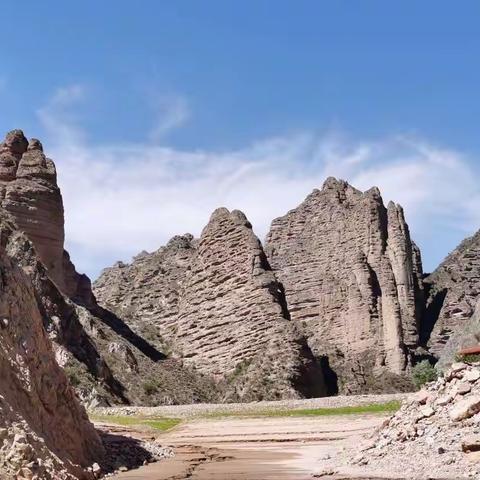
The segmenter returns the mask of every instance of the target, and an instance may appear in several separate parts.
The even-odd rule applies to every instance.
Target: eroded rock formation
[[[182,236],[175,236],[163,247],[152,253],[143,252],[136,256],[130,264],[118,262],[113,266],[104,270],[94,284],[95,294],[104,306],[116,312],[121,318],[125,318],[142,336],[163,350],[172,348],[172,339],[175,335],[179,309],[179,300],[186,274],[195,255],[197,242],[190,233]]]
[[[118,263],[113,267],[105,270],[95,284],[95,293],[103,304],[113,309],[154,342],[167,347],[198,371],[215,379],[221,390],[223,400],[253,400],[318,395],[325,394],[322,373],[312,356],[304,340],[290,320],[281,286],[274,277],[260,243],[243,213],[222,208],[215,211],[198,241],[188,234],[175,237],[164,247],[151,254],[142,253],[129,265]]]
[[[98,306],[92,293],[90,279],[77,273],[64,247],[64,225],[62,196],[56,181],[55,167],[52,161],[46,158],[39,140],[27,141],[20,130],[9,132],[0,149],[0,210],[9,214],[13,221],[2,232],[2,241],[12,259],[23,268],[34,286],[35,296],[45,329],[54,343],[57,359],[64,368],[86,404],[129,402],[147,404],[189,402],[215,399],[216,391],[213,383],[184,367],[176,360],[170,359],[146,340],[134,332],[116,315]]]
[[[290,319],[281,285],[277,281],[269,265],[260,242],[253,232],[250,224],[243,213],[237,210],[231,212],[222,207],[213,213],[209,222],[203,231],[181,292],[175,336],[175,347],[186,361],[194,365],[196,369],[232,384],[226,387],[228,399],[272,399],[324,393],[320,371],[314,377],[315,363],[306,343]]]
[[[24,232],[33,243],[39,258],[47,269],[50,277],[64,293],[70,296],[76,295],[81,276],[72,274],[68,256],[64,250],[64,214],[62,197],[57,184],[55,164],[44,155],[42,145],[39,140],[33,139],[28,142],[21,130],[15,130],[8,133],[5,140],[0,149],[0,207],[10,213],[19,229]]]
[[[480,231],[473,236],[466,239],[450,254],[434,272],[425,279],[428,292],[428,298],[426,314],[423,323],[422,341],[428,345],[431,352],[437,357],[441,355],[444,348],[452,334],[463,329],[467,324],[474,312],[479,299],[480,289]]]
[[[272,222],[265,249],[271,266],[284,288],[291,317],[303,330],[314,354],[327,362],[337,376],[340,390],[345,393],[394,388],[388,385],[389,377],[399,385],[399,376],[404,375],[410,362],[410,351],[418,345],[419,333],[418,325],[423,301],[420,253],[411,240],[401,207],[391,202],[386,209],[377,188],[362,192],[343,182],[329,177],[321,190],[315,190],[295,209]]]
[[[65,374],[57,364],[48,338],[42,325],[42,316],[39,310],[34,287],[30,279],[5,250],[6,234],[12,231],[12,226],[2,213],[0,213],[1,244],[0,249],[0,398],[0,477],[21,479],[38,478],[46,479],[93,478],[85,469],[103,458],[103,447],[83,408],[79,404],[73,390],[69,385]]]

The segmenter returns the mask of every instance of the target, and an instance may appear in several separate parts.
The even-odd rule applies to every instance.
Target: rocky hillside
[[[195,255],[198,242],[189,233],[182,236],[175,236],[163,247],[152,253],[142,252],[134,258],[131,264],[119,262],[112,267],[105,269],[94,284],[95,295],[106,308],[116,312],[119,317],[124,318],[145,338],[163,351],[170,351],[172,347],[172,340],[175,335],[176,327],[179,311],[179,300],[187,272]]]
[[[57,185],[54,163],[45,157],[39,140],[27,141],[20,130],[9,132],[0,149],[0,211],[11,217],[12,221],[2,230],[2,241],[12,259],[23,268],[35,287],[35,296],[45,329],[53,341],[58,362],[64,367],[70,379],[85,403],[180,403],[212,400],[216,398],[216,388],[213,382],[182,366],[180,362],[169,358],[146,340],[134,332],[116,315],[98,306],[92,292],[90,282],[86,276],[78,274],[64,249],[64,222],[62,197]]]
[[[341,181],[329,179],[321,191],[314,191],[300,207],[273,222],[264,251],[243,213],[217,209],[198,241],[190,235],[173,238],[166,246],[151,254],[144,252],[136,257],[131,264],[119,263],[104,271],[94,285],[95,293],[102,304],[116,313],[158,345],[164,346],[201,371],[229,381],[248,366],[250,372],[262,372],[260,365],[267,366],[265,360],[257,365],[254,352],[265,350],[268,340],[275,339],[266,350],[274,358],[290,351],[290,360],[280,362],[298,371],[298,358],[309,358],[312,351],[317,360],[315,393],[386,391],[410,387],[405,375],[419,341],[418,321],[423,307],[422,269],[419,251],[411,241],[401,208],[393,204],[385,208],[377,188],[363,193]],[[286,387],[283,394],[296,395]]]
[[[214,379],[221,389],[223,401],[289,398],[326,394],[322,374],[305,341],[289,317],[282,288],[273,275],[260,243],[243,213],[222,208],[215,211],[198,241],[189,236],[175,237],[165,246],[153,254],[142,254],[130,265],[119,264],[105,271],[95,284],[96,295],[107,305],[130,320],[139,330],[165,345],[198,371]],[[150,331],[155,325],[157,333]]]
[[[0,220],[2,244],[0,248],[0,422],[0,478],[29,479],[33,478],[52,479],[94,478],[86,469],[102,459],[103,447],[83,408],[79,404],[73,390],[69,385],[65,374],[57,364],[48,338],[44,329],[35,290],[29,278],[5,249],[5,232],[11,230],[12,226],[2,213]]]
[[[404,478],[439,478],[452,478],[459,479],[480,477],[479,455],[480,451],[480,436],[478,427],[480,419],[480,364],[454,363],[444,376],[432,383],[427,385],[425,389],[417,393],[401,407],[397,414],[387,421],[375,437],[363,447],[363,451],[355,458],[354,463],[365,466],[365,477],[380,471],[399,474]]]
[[[425,279],[428,292],[428,299],[426,315],[424,321],[423,342],[428,345],[432,353],[436,356],[440,356],[451,336],[456,332],[460,333],[474,313],[480,295],[480,230],[472,237],[466,239],[450,254],[434,272]]]
[[[343,182],[329,177],[321,190],[314,190],[301,205],[284,216],[273,221],[266,243],[266,251],[270,264],[284,288],[292,320],[301,327],[314,354],[325,361],[337,376],[340,390],[345,393],[385,390],[400,386],[398,377],[404,375],[411,361],[411,353],[419,343],[418,322],[423,306],[422,271],[420,253],[411,240],[401,207],[390,202],[386,209],[377,188],[362,192]]]

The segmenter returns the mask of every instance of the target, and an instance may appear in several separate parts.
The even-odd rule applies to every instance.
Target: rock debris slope
[[[394,380],[397,389],[399,377],[405,373],[411,361],[411,352],[418,346],[419,334],[418,321],[422,311],[423,293],[421,280],[422,270],[419,251],[411,240],[401,207],[391,202],[385,209],[380,193],[376,187],[363,193],[343,181],[329,178],[321,190],[314,190],[300,206],[272,222],[265,249],[271,266],[285,290],[288,306],[292,320],[302,328],[315,355],[324,359],[337,377],[339,389],[345,394],[394,388],[389,382]]]
[[[0,478],[28,479],[35,478],[47,479],[92,478],[86,469],[103,457],[103,447],[83,408],[79,404],[73,390],[69,385],[66,376],[57,364],[51,346],[44,329],[33,286],[29,278],[4,249],[5,230],[12,230],[3,214],[0,219],[1,234],[0,259],[0,401]]]
[[[35,287],[35,295],[45,328],[54,343],[57,359],[64,368],[85,403],[173,403],[215,399],[215,388],[212,383],[188,369],[184,369],[178,361],[170,359],[131,329],[118,317],[98,305],[92,292],[90,281],[86,276],[78,274],[64,249],[64,225],[62,196],[56,181],[55,167],[52,160],[46,158],[39,140],[27,140],[19,129],[8,134],[0,149],[0,210],[10,215],[13,222],[3,229],[2,238],[11,258],[24,269]]]
[[[480,231],[473,236],[464,240],[442,263],[434,272],[425,279],[428,292],[427,308],[424,323],[423,342],[427,344],[433,355],[440,356],[453,333],[460,332],[467,324],[474,312],[479,299],[480,289]],[[477,339],[473,344],[479,343]]]
[[[480,373],[479,364],[454,363],[444,376],[427,385],[425,389],[413,395],[392,418],[388,420],[372,440],[363,446],[363,451],[355,458],[354,463],[365,466],[365,477],[378,471],[400,474],[403,478],[421,479],[428,478],[450,478],[454,479],[479,478],[480,474],[479,456],[480,448],[480,435],[478,426],[480,418]]]

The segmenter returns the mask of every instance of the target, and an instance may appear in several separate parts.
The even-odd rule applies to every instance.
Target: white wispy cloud
[[[85,97],[86,89],[84,85],[78,84],[68,86],[57,89],[45,105],[37,110],[37,115],[44,128],[56,137],[56,142],[64,145],[77,144],[83,140],[81,129],[75,126],[77,121],[73,107]]]
[[[150,105],[154,111],[154,125],[150,132],[150,138],[152,142],[158,142],[162,140],[167,133],[185,124],[189,119],[191,114],[189,105],[186,98],[177,94],[163,95],[151,94],[149,101]]]
[[[391,199],[403,205],[414,236],[424,248],[428,243],[427,264],[439,261],[462,237],[480,227],[480,190],[469,162],[460,153],[439,147],[419,138],[392,137],[371,141],[356,141],[339,134],[318,135],[310,132],[261,140],[241,149],[221,152],[179,150],[160,146],[153,141],[142,144],[88,145],[82,139],[81,129],[66,120],[66,104],[81,97],[80,93],[68,89],[53,97],[53,103],[40,110],[39,117],[47,130],[47,153],[55,159],[65,203],[67,242],[77,266],[94,276],[103,267],[118,259],[127,260],[142,249],[155,250],[174,235],[187,232],[198,235],[214,209],[220,206],[244,210],[261,239],[268,230],[271,220],[298,205],[313,188],[319,188],[327,176],[340,176],[362,190],[378,185],[386,201]]]

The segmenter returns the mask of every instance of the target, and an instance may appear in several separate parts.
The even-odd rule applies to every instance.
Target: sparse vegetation
[[[86,366],[75,360],[70,362],[63,368],[66,375],[71,385],[75,388],[91,388],[95,383],[95,378],[91,375]]]
[[[296,416],[300,417],[305,416],[324,416],[343,415],[377,413],[393,413],[400,408],[400,401],[391,401],[391,402],[353,406],[325,408],[307,409],[264,410],[256,412],[217,412],[206,416],[210,418],[229,417],[273,417]]]
[[[471,364],[472,363],[480,362],[480,354],[467,354],[463,355],[461,354],[457,354],[455,358],[455,361],[459,362],[463,362]]]
[[[253,359],[245,359],[241,361],[235,366],[235,368],[233,372],[232,372],[227,381],[232,382],[237,378],[244,374],[248,369],[248,368],[251,364]]]
[[[143,383],[142,386],[144,393],[148,396],[154,395],[154,394],[158,393],[159,389],[159,385],[157,381],[152,379],[149,379]]]
[[[179,424],[181,420],[174,418],[167,418],[163,417],[151,418],[146,418],[131,416],[107,415],[94,415],[94,414],[89,416],[92,421],[110,423],[125,426],[139,425],[140,426],[144,425],[160,431],[165,431],[170,429]]]
[[[433,365],[427,360],[423,360],[415,365],[412,370],[412,380],[416,388],[419,389],[425,384],[432,381],[437,380],[438,374]]]

